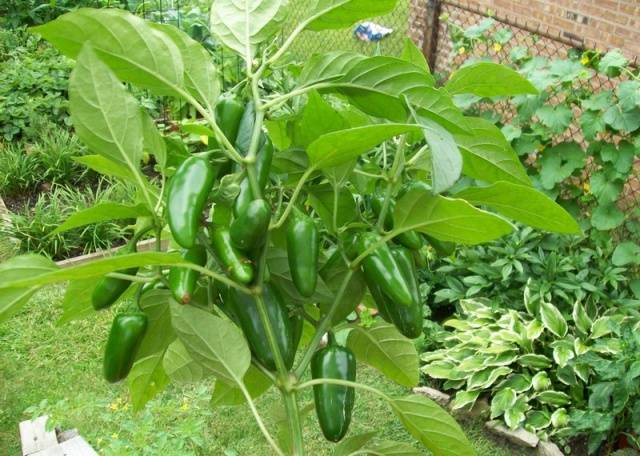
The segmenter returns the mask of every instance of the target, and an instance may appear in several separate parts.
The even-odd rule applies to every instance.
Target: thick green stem
[[[289,424],[289,428],[291,435],[293,456],[304,456],[304,442],[302,432],[302,425],[297,400],[297,396],[295,390],[291,391],[284,391],[283,393],[285,404],[285,408]]]
[[[105,275],[112,278],[126,280],[131,282],[142,283],[147,283],[152,282],[156,279],[152,277],[146,277],[115,272],[112,272]]]
[[[396,151],[393,164],[389,174],[389,177],[385,194],[385,198],[378,218],[377,227],[378,231],[382,232],[384,227],[384,221],[390,206],[393,188],[403,170],[404,164],[404,152],[406,139],[406,135],[401,135],[400,142]]]
[[[305,171],[298,182],[290,200],[286,207],[284,212],[278,221],[270,226],[270,230],[276,229],[280,227],[285,223],[287,218],[291,212],[300,193],[304,185],[307,180],[316,169],[312,166]]]

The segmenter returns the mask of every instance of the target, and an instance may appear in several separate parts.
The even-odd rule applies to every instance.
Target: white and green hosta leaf
[[[211,6],[210,25],[211,32],[225,45],[241,56],[248,64],[252,64],[259,46],[266,42],[280,30],[286,18],[288,2],[284,0],[214,0]]]
[[[504,380],[498,384],[497,388],[501,389],[506,388],[513,389],[517,393],[524,393],[532,388],[532,379],[530,375],[526,373],[517,373],[509,376]]]
[[[428,364],[422,367],[421,371],[426,374],[433,378],[440,379],[459,380],[467,378],[463,373],[458,372],[456,369],[456,364],[450,361],[443,360],[441,361],[435,361]]]
[[[572,316],[574,323],[579,331],[580,331],[584,334],[588,334],[593,324],[592,320],[587,313],[584,307],[580,301],[576,301],[573,307]]]
[[[568,425],[569,421],[569,416],[565,408],[558,408],[552,413],[551,418],[551,423],[554,428],[562,428]]]
[[[545,328],[558,337],[565,337],[568,331],[568,326],[564,317],[557,307],[550,303],[542,301],[540,307],[540,317]]]
[[[556,368],[556,376],[558,380],[568,386],[573,387],[578,385],[578,377],[576,376],[575,371],[571,365],[564,365],[566,366]]]
[[[535,410],[528,413],[526,417],[525,428],[529,430],[534,432],[547,427],[551,425],[551,416],[548,411],[540,410]]]
[[[547,404],[553,406],[560,406],[567,405],[571,403],[571,399],[566,393],[558,391],[549,390],[538,393],[535,397],[539,402],[543,404]]]
[[[527,402],[527,400],[524,396],[520,396],[511,407],[505,410],[504,415],[504,420],[507,425],[510,429],[517,429],[523,422],[526,418],[525,412],[530,409],[530,407]]]
[[[540,371],[534,375],[531,381],[531,383],[535,391],[541,391],[548,390],[551,386],[551,381],[546,371]]]
[[[549,367],[552,365],[552,361],[544,355],[536,354],[526,354],[519,357],[517,361],[521,366],[525,367],[529,367],[535,369],[544,369]]]
[[[609,316],[604,316],[595,320],[592,325],[590,329],[590,339],[598,339],[602,337],[611,333],[612,332],[611,325],[611,320]]]
[[[451,409],[454,410],[465,408],[469,409],[472,408],[482,391],[458,391],[455,396],[450,405]]]
[[[514,406],[516,402],[517,396],[516,391],[511,388],[507,387],[502,389],[501,389],[495,394],[491,400],[491,417],[492,419],[500,416],[507,410]]]
[[[573,343],[568,340],[560,340],[562,341],[557,341],[551,344],[551,346],[553,349],[553,356],[554,360],[558,366],[563,367],[572,359],[576,356],[573,350]]]
[[[471,375],[467,381],[467,390],[483,390],[488,388],[496,382],[500,378],[512,372],[512,368],[504,367],[491,368],[487,368],[481,371],[476,372]]]

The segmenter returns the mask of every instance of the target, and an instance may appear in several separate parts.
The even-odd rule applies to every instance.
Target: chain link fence
[[[488,42],[480,42],[470,49],[455,49],[451,37],[452,27],[467,29],[478,26],[489,17],[486,12],[465,2],[450,0],[428,0],[431,29],[426,31],[426,40],[424,48],[434,72],[445,77],[471,58],[491,58],[498,63],[509,63],[511,54],[521,48],[528,49],[531,55],[554,59],[566,59],[572,50],[582,50],[588,48],[587,43],[578,37],[570,38],[552,33],[543,25],[533,28],[515,18],[494,13],[491,17],[495,22],[495,29],[499,29],[512,38],[498,46]],[[638,217],[632,213],[640,208],[640,159],[636,159],[633,173],[626,183],[618,202],[618,207],[630,217]],[[577,80],[574,86],[575,90],[587,89],[596,93],[615,89],[618,84],[626,79],[625,75],[615,78],[609,78],[601,74],[597,74],[587,80]],[[584,149],[588,145],[582,134],[582,129],[578,122],[581,112],[579,108],[574,108],[573,120],[568,129],[553,138],[553,145],[569,140],[579,143]],[[508,124],[516,114],[515,106],[507,101],[503,101],[480,107],[480,109],[490,109],[498,114],[503,124]],[[596,164],[590,161],[577,181],[588,181],[589,176],[597,169]],[[622,138],[606,133],[602,140],[616,143]],[[547,101],[553,106],[565,101],[556,94]]]

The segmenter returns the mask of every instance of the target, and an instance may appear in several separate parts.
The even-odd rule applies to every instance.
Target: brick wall
[[[459,2],[483,10],[491,10],[500,17],[506,17],[533,28],[540,27],[552,34],[557,34],[568,39],[584,39],[585,47],[606,50],[619,47],[631,60],[640,56],[640,0],[464,0]],[[411,0],[411,36],[421,46],[424,38],[426,11],[429,0]]]

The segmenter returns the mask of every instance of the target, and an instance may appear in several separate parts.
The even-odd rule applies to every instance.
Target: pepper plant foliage
[[[217,382],[211,403],[218,405],[248,404],[267,442],[276,454],[304,454],[297,391],[313,387],[320,424],[327,438],[339,441],[348,427],[354,394],[376,394],[386,401],[410,434],[436,455],[474,454],[456,421],[432,401],[418,396],[392,398],[371,387],[355,382],[353,365],[344,370],[339,363],[364,362],[405,386],[418,383],[418,355],[395,318],[402,318],[402,307],[420,301],[410,256],[396,245],[410,233],[456,243],[475,244],[491,241],[513,231],[506,217],[544,230],[578,233],[578,225],[563,209],[533,188],[514,151],[497,128],[482,119],[464,116],[453,104],[453,94],[506,95],[536,93],[536,89],[516,72],[495,64],[472,65],[454,75],[444,87],[437,88],[422,55],[409,41],[401,58],[334,52],[314,56],[302,66],[296,87],[283,93],[265,90],[264,79],[278,69],[292,42],[301,32],[350,27],[359,20],[392,11],[396,1],[319,0],[280,47],[276,38],[288,8],[283,0],[214,1],[211,9],[211,33],[246,61],[247,79],[223,96],[217,68],[202,46],[174,27],[150,23],[121,10],[79,9],[34,30],[77,63],[69,81],[70,111],[77,134],[95,154],[82,159],[86,166],[136,185],[138,204],[100,206],[75,214],[60,230],[111,218],[137,218],[131,244],[148,231],[155,233],[158,249],[154,252],[128,253],[63,270],[41,256],[20,256],[0,265],[0,321],[19,310],[44,285],[68,281],[63,321],[90,316],[101,293],[112,293],[112,300],[133,294],[148,323],[117,329],[123,344],[109,340],[109,346],[130,347],[121,357],[110,355],[105,365],[111,380],[128,376],[133,405],[138,408],[170,382],[196,381],[213,376]],[[189,103],[199,115],[189,125],[210,138],[208,151],[190,151],[172,138],[163,137],[123,83]],[[366,284],[377,290],[394,325],[378,322],[367,329],[346,321],[367,290]],[[272,386],[280,390],[287,418],[277,438],[261,417],[253,400]],[[402,443],[376,442],[354,435],[335,449],[341,455],[366,447],[381,455],[407,449]],[[140,171],[144,154],[154,155],[160,177],[151,179]],[[248,102],[235,129],[231,120],[229,97]],[[271,213],[264,225],[247,216],[258,199]],[[302,237],[314,251],[304,265],[291,247]],[[372,214],[368,195],[373,192],[383,195],[378,217]],[[187,251],[161,251],[161,239],[170,237]],[[333,333],[349,330],[345,347],[337,345]],[[329,349],[318,350],[323,335],[329,332]],[[327,395],[337,400],[332,414]],[[291,229],[302,221],[302,235]],[[239,220],[254,224],[248,232]],[[311,364],[312,380],[303,380]]]

